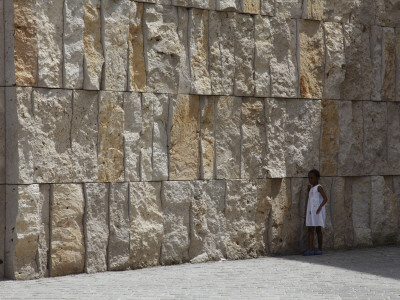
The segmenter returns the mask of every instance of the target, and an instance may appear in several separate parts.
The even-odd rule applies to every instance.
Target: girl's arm
[[[318,192],[322,195],[323,199],[323,201],[320,205],[316,213],[318,214],[321,210],[323,206],[327,203],[328,200],[326,195],[322,187],[320,186],[318,186]]]

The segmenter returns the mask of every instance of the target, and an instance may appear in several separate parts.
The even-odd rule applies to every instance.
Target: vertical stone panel
[[[82,186],[79,184],[56,184],[52,186],[52,199],[50,216],[51,222],[51,228],[50,239],[51,243],[50,256],[50,276],[54,277],[71,274],[80,273],[84,271],[85,250],[83,225],[84,211],[84,198]]]
[[[4,266],[5,256],[5,245],[6,237],[5,239],[6,229],[6,186],[4,185],[0,185],[0,229],[1,227],[0,234],[0,238],[2,242],[0,244],[0,258],[3,262],[3,264],[0,264],[0,279],[2,280],[4,277],[5,270]]]
[[[398,213],[397,217],[398,227],[398,232],[397,239],[400,240],[400,212],[399,214],[400,206],[400,176],[394,176],[393,175],[392,180],[393,191],[397,198],[397,209]]]
[[[107,1],[101,0],[102,18],[102,41],[104,48],[105,63],[104,68],[103,88],[107,90],[124,91],[127,89],[128,43],[130,2],[129,0]]]
[[[306,211],[308,196],[308,192],[307,188],[308,184],[308,179],[304,178],[290,178],[290,190],[291,194],[290,197],[291,201],[290,210],[290,215],[288,218],[288,222],[291,226],[290,225],[293,234],[287,244],[285,252],[287,253],[294,252],[303,252],[308,246],[308,230],[305,224],[306,215]]]
[[[275,14],[275,0],[261,0],[261,4],[260,13],[263,15],[274,16]]]
[[[275,1],[276,9],[276,15],[278,15],[285,18],[290,18],[297,19],[301,18],[303,9],[302,6],[303,0],[293,0],[289,1],[281,0],[277,0]]]
[[[100,92],[99,125],[98,152],[98,180],[110,182],[124,180],[124,162],[123,137],[125,117],[123,107],[123,93],[104,91]]]
[[[398,102],[393,103],[388,101],[387,106],[387,133],[385,134],[387,137],[387,164],[388,168],[387,170],[387,174],[394,175],[400,174],[400,147],[399,149],[400,141],[400,103]]]
[[[397,67],[396,71],[398,75],[400,72],[400,29],[398,28],[395,29],[396,48],[396,57]],[[396,101],[400,101],[400,76],[397,76],[396,89],[396,93],[395,98],[396,96]]]
[[[400,13],[398,3],[397,1],[380,0],[376,0],[376,21],[380,26],[395,27],[400,27]]]
[[[5,90],[4,88],[0,88],[0,184],[6,183],[6,110],[5,103],[6,105],[5,98]]]
[[[131,182],[129,188],[130,201],[129,205],[130,221],[130,265],[132,269],[158,265],[160,261],[161,246],[163,239],[163,214],[161,204],[161,182]]]
[[[271,45],[272,39],[272,34],[270,18],[261,16],[255,16],[254,20],[255,22],[255,79],[255,96],[260,97],[270,97],[271,93],[271,82],[270,65],[272,56],[271,54],[273,46]]]
[[[66,0],[64,3],[64,18],[63,41],[63,48],[64,54],[63,63],[63,87],[73,89],[83,89],[83,74],[84,38],[83,30],[84,32],[84,15],[85,11],[84,6],[84,0]]]
[[[215,157],[216,161],[216,175],[218,179],[233,178],[240,178],[240,147],[238,147],[241,143],[241,98],[235,97],[218,97],[216,105],[217,110],[216,113],[215,137],[216,149]]]
[[[254,58],[254,50],[255,46],[254,39],[254,20],[252,16],[244,14],[236,14],[236,26],[241,29],[235,31],[235,73],[234,96],[254,96],[254,68],[253,64]]]
[[[209,11],[209,45],[210,73],[212,88],[212,95],[233,95],[235,68],[235,59],[234,55],[235,43],[235,32],[236,26],[235,17],[236,13],[226,12]]]
[[[107,251],[109,235],[108,209],[109,201],[109,184],[105,183],[87,183],[84,185],[85,207],[84,223],[85,247],[86,251],[85,260],[85,273],[91,273],[102,272],[107,271]]]
[[[84,9],[85,7],[84,18],[84,39],[83,37],[84,45],[84,89],[95,90],[99,90],[102,76],[102,72],[104,64],[103,47],[101,40],[101,27],[100,0],[85,0]]]
[[[319,182],[321,185],[327,197],[328,201],[325,205],[326,217],[325,222],[325,226],[323,230],[323,248],[327,248],[330,249],[334,248],[334,236],[333,219],[332,212],[333,214],[332,204],[333,204],[332,200],[332,196],[334,188],[333,187],[333,183],[335,178],[329,177],[321,177],[320,181]]]
[[[383,28],[378,26],[372,26],[371,31],[370,40],[371,52],[370,56],[371,56],[372,71],[371,78],[371,95],[369,99],[374,100],[382,100],[382,86],[383,80],[382,82],[383,58]]]
[[[211,83],[209,69],[208,41],[209,23],[209,14],[208,10],[192,9],[189,13],[190,47],[189,51],[190,55],[191,79],[191,94],[204,94],[208,95],[211,94]]]
[[[200,157],[199,154],[199,114],[200,105],[199,97],[195,95],[183,95],[178,95],[176,101],[171,102],[172,117],[171,115],[172,121],[170,133],[170,138],[169,157],[170,155],[169,178],[172,180],[194,180],[199,178]]]
[[[215,138],[214,140],[215,132],[215,97],[200,97],[200,109],[201,113],[200,128],[200,153],[201,157],[200,176],[201,179],[214,179],[215,169]]]
[[[345,204],[345,178],[339,177],[333,178],[329,201],[327,205],[330,205],[332,209],[333,236],[333,248],[336,249],[345,248],[345,233],[351,231],[352,231],[352,227],[348,228],[349,221],[348,218],[349,213],[346,209]]]
[[[189,44],[189,32],[188,28],[189,24],[189,10],[182,7],[178,7],[178,31],[177,29],[179,39],[181,43],[184,47],[180,53],[179,79],[178,93],[186,94],[190,93],[191,85],[191,76],[189,52],[190,45]]]
[[[355,177],[351,179],[352,183],[351,193],[352,203],[352,218],[354,230],[354,239],[353,246],[372,246],[371,223],[371,214],[370,216],[371,208],[371,177]]]
[[[241,9],[241,5],[240,0],[216,0],[216,6],[217,10],[226,11],[240,11]]]
[[[190,7],[200,8],[204,9],[213,10],[215,9],[215,4],[216,0],[172,0],[172,5]]]
[[[260,14],[261,4],[261,0],[242,0],[243,6],[243,11],[244,13],[253,14]]]
[[[302,18],[306,19],[315,20],[322,20],[323,18],[324,9],[324,5],[326,1],[320,0],[305,0],[307,1],[303,1],[303,14]]]
[[[339,142],[339,124],[338,103],[337,101],[321,100],[322,108],[321,114],[322,130],[321,134],[320,157],[320,172],[325,176],[337,176],[338,166]]]
[[[5,30],[4,9],[4,1],[0,0],[0,24],[2,24],[2,26],[0,26],[0,40],[4,42],[0,44],[0,86],[5,86]],[[0,278],[3,278],[2,274],[4,273],[1,270]]]
[[[302,98],[316,98],[320,99],[322,97],[323,85],[325,54],[324,50],[323,31],[322,23],[318,21],[304,20],[299,20],[298,23],[299,28],[300,66],[300,94]]]
[[[383,28],[383,59],[382,82],[382,100],[387,100],[391,101],[395,100],[396,73],[396,62],[395,64],[396,56],[396,52],[395,33],[393,28]]]
[[[109,230],[108,253],[108,270],[123,270],[127,269],[129,265],[130,247],[130,236],[129,213],[129,187],[128,183],[110,183],[109,208]]]

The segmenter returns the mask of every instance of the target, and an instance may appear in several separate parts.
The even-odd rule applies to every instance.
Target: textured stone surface
[[[108,270],[123,270],[127,269],[129,265],[130,249],[129,242],[130,244],[129,203],[129,188],[128,183],[110,183],[109,200],[109,229],[108,252],[107,251],[108,259]]]
[[[200,98],[200,111],[201,115],[200,124],[200,153],[201,157],[200,176],[201,179],[214,179],[215,169],[215,140],[214,136],[215,132],[215,97],[204,97],[204,96]]]
[[[50,239],[51,243],[50,256],[50,276],[60,276],[69,274],[80,273],[84,272],[85,255],[84,232],[83,226],[84,210],[84,200],[83,189],[80,184],[57,184],[52,187],[52,199],[50,216],[51,222],[51,226]]]
[[[277,0],[275,1],[276,9],[276,15],[281,16],[287,18],[301,18],[302,14],[302,0],[293,0],[289,1],[281,0]]]
[[[383,28],[383,59],[382,82],[382,100],[391,101],[395,100],[396,71],[396,62],[395,64],[396,56],[396,52],[395,33],[393,28]],[[399,8],[400,10],[400,3]]]
[[[5,86],[5,27],[6,27],[4,17],[4,5],[3,0],[1,0],[0,3],[0,24],[3,24],[0,28],[0,38],[3,42],[0,46],[0,86]],[[3,272],[4,271],[0,271],[0,278],[2,278]],[[0,268],[3,269],[3,267]]]
[[[4,242],[0,243],[0,259],[4,262],[5,260],[5,244],[6,238],[5,240],[6,228],[6,186],[1,184],[0,189],[0,218],[1,216],[0,222],[0,226],[4,229],[0,231],[0,239]],[[0,279],[4,279],[4,263],[0,266]]]
[[[6,105],[5,98],[5,90],[4,88],[0,88],[0,183],[2,184],[6,183],[6,110],[5,103]]]
[[[377,0],[376,3],[376,20],[378,24],[382,26],[395,27],[400,27],[400,3],[397,1],[381,0]]]
[[[160,264],[161,245],[163,238],[163,216],[161,204],[161,182],[131,182],[129,187],[130,203],[129,211],[130,215],[130,264],[131,268],[141,268]]]
[[[179,75],[179,82],[178,93],[182,93],[185,94],[190,93],[191,85],[191,76],[189,52],[186,45],[190,44],[189,43],[189,32],[188,28],[189,24],[188,25],[189,19],[189,10],[182,7],[178,7],[178,26],[177,31],[179,40],[185,48],[185,51],[180,51],[179,56],[180,54]]]
[[[300,66],[300,96],[303,98],[315,98],[319,99],[322,97],[323,85],[325,55],[323,44],[323,30],[322,23],[318,21],[304,20],[299,20],[298,23],[299,28]]]
[[[123,107],[123,93],[104,91],[102,91],[100,95],[99,114],[99,127],[98,150],[98,180],[111,182],[116,181],[122,181],[124,178],[124,157],[123,142],[124,122],[125,117]]]
[[[320,172],[325,176],[337,176],[338,166],[339,142],[339,122],[338,105],[338,101],[322,100],[321,103],[322,108],[321,113],[322,132],[321,133],[320,156]]]
[[[352,208],[352,217],[354,232],[354,239],[353,246],[372,246],[372,238],[370,218],[371,218],[370,211],[371,213],[371,177],[355,177],[350,179],[352,184],[351,188]]]
[[[395,29],[396,41],[396,61],[399,62],[400,60],[400,29],[398,28]],[[400,101],[400,76],[398,76],[396,84],[396,101]],[[400,68],[398,64],[397,66],[397,72],[399,72],[400,70]]]
[[[240,11],[241,7],[241,5],[240,0],[216,0],[216,6],[218,10],[227,11]]]
[[[243,10],[244,13],[255,14],[260,14],[261,4],[261,0],[242,0]]]
[[[255,83],[255,96],[260,97],[267,97],[271,96],[271,85],[270,62],[272,57],[271,52],[272,31],[270,27],[271,25],[270,18],[261,16],[255,16],[254,20],[255,24],[255,33],[254,31],[255,39],[255,77],[254,75]]]
[[[215,4],[216,0],[172,0],[172,5],[180,6],[191,7],[207,9],[212,10],[210,9],[215,9]]]
[[[376,26],[372,26],[371,29],[370,41],[371,51],[371,62],[372,66],[371,83],[371,93],[370,100],[381,100],[382,96],[382,79],[383,59],[382,55],[383,47],[383,31],[382,27]]]
[[[334,248],[334,231],[333,224],[332,219],[333,221],[332,199],[332,195],[334,195],[333,184],[335,177],[322,177],[319,182],[321,185],[328,199],[328,201],[325,205],[326,217],[325,222],[325,226],[323,230],[323,247],[326,249],[330,249]],[[317,238],[315,242],[317,246]]]
[[[215,143],[216,143],[215,151],[216,169],[216,175],[217,179],[232,178],[240,178],[240,149],[238,146],[241,142],[240,130],[241,122],[241,98],[235,97],[218,97],[216,105]]]
[[[331,191],[329,197],[330,205],[332,213],[333,233],[333,247],[336,249],[352,246],[352,235],[353,231],[352,216],[352,204],[349,198],[352,195],[349,195],[351,190],[348,189],[346,190],[346,179],[342,177],[334,177],[332,181]],[[347,186],[351,188],[350,184],[347,184]],[[351,239],[349,238],[351,233]]]
[[[286,240],[285,253],[295,252],[302,252],[308,247],[307,242],[308,235],[307,228],[305,225],[306,211],[308,196],[307,185],[308,187],[308,179],[304,178],[290,178],[290,203],[289,214],[287,219],[291,229],[295,234],[288,235],[291,238]],[[324,234],[326,232],[324,229]]]
[[[261,4],[260,13],[263,15],[274,16],[275,12],[275,0],[261,0]]]
[[[200,157],[199,154],[199,115],[200,104],[199,97],[195,95],[184,95],[180,94],[175,101],[171,102],[172,119],[170,132],[169,161],[169,178],[172,180],[193,180],[199,178]]]
[[[85,247],[86,251],[85,260],[85,272],[88,273],[103,272],[107,270],[107,251],[109,235],[108,209],[109,203],[109,184],[103,183],[87,183],[84,185],[85,207],[84,223]]]
[[[387,165],[388,167],[387,174],[396,175],[400,173],[400,164],[399,160],[400,158],[400,149],[398,145],[400,144],[400,102],[388,102],[387,105],[387,148],[388,146],[387,153]]]
[[[308,1],[303,1],[303,13],[302,18],[306,19],[317,20],[321,20],[323,19],[324,9],[324,5],[326,1],[322,0],[306,0]]]

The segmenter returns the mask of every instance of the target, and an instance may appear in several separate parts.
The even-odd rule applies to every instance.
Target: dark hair
[[[315,178],[320,178],[320,172],[318,171],[319,170],[313,169],[309,171],[309,174],[313,174],[317,177]]]

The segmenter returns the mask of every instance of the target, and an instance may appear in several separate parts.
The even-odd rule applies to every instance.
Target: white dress
[[[306,226],[318,226],[325,227],[325,221],[326,215],[325,204],[322,208],[319,214],[316,214],[316,212],[323,201],[323,199],[322,195],[318,192],[318,187],[321,185],[319,184],[310,189],[309,194],[308,202],[307,205]]]

